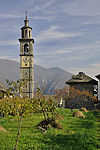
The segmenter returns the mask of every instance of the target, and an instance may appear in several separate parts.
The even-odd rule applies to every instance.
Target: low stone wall
[[[94,110],[94,101],[93,100],[89,98],[85,98],[79,97],[78,96],[73,98],[67,99],[66,97],[65,102],[65,107],[71,109],[81,109],[83,107],[87,109],[88,110]]]

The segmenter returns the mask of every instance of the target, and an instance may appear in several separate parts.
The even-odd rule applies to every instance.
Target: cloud
[[[37,34],[36,40],[40,42],[45,42],[54,40],[67,38],[74,37],[82,36],[83,35],[82,31],[80,34],[80,32],[70,33],[58,31],[60,30],[60,27],[58,26],[50,26],[50,28],[43,31],[42,30],[38,36]]]
[[[67,48],[57,49],[52,49],[48,51],[43,52],[43,50],[41,53],[36,51],[36,53],[35,54],[39,56],[43,56],[41,57],[45,58],[43,57],[48,58],[52,57],[50,58],[54,57],[58,57],[62,55],[68,54],[74,52],[74,49],[72,49],[65,47]]]
[[[67,49],[72,50],[71,54],[69,56],[67,53],[66,57],[66,59],[67,57],[66,62],[70,62],[70,64],[74,63],[74,65],[76,64],[80,65],[80,66],[84,64],[85,65],[86,63],[91,64],[93,60],[94,61],[96,61],[94,62],[98,61],[98,57],[100,52],[100,41],[96,42],[87,44],[78,45],[71,47],[65,49],[69,50]]]
[[[47,8],[52,4],[56,1],[55,0],[51,0],[47,2],[42,5],[42,9],[46,9]]]
[[[1,22],[0,27],[0,46],[1,46],[0,50],[2,57],[7,56],[7,58],[12,59],[12,58],[16,59],[18,52],[18,46],[19,44],[17,39],[20,35],[20,28],[23,24],[24,16],[24,11],[27,7],[28,13],[29,21],[31,21],[30,26],[33,27],[33,33],[34,31],[33,38],[35,35],[35,47],[34,49],[35,61],[41,65],[46,66],[58,66],[65,69],[69,71],[72,70],[72,72],[82,70],[92,74],[92,70],[94,74],[96,72],[100,69],[98,64],[98,68],[97,65],[100,61],[99,57],[100,51],[100,40],[99,42],[100,37],[99,28],[98,24],[100,24],[100,0],[59,0],[61,1],[55,0],[33,0],[25,1],[25,4],[22,0],[19,2],[8,2],[10,6],[5,6],[4,2],[1,3],[0,8],[1,8],[0,15]],[[3,50],[8,48],[10,52],[5,51],[5,55]],[[20,4],[21,4],[18,8],[16,4]],[[13,49],[15,49],[14,54]],[[22,17],[22,22],[21,20]]]
[[[95,76],[99,74],[100,74],[100,70],[99,72],[100,68],[100,63],[98,64],[92,64],[85,66],[80,67],[82,66],[78,67],[80,66],[69,67],[67,68],[69,72],[70,71],[71,73],[78,74],[78,72],[83,72],[92,77],[95,79],[96,79]]]
[[[79,24],[80,25],[91,25],[92,24],[93,25],[100,24],[100,15],[96,15],[98,16],[94,16],[90,17],[84,19],[86,20],[82,20]]]
[[[36,55],[47,56],[52,57],[52,55],[57,55],[58,57],[60,56],[64,56],[68,57],[67,60],[83,60],[88,59],[88,60],[93,58],[99,55],[100,47],[100,41],[93,41],[95,42],[91,42],[86,44],[87,43],[76,44],[76,43],[72,46],[73,45],[67,46],[66,44],[62,46],[59,46],[59,48],[54,45],[54,47],[49,47],[49,49],[47,45],[46,47],[44,43],[44,46],[40,51],[38,51],[40,50],[36,51]]]
[[[45,20],[49,21],[55,17],[51,16],[47,17],[49,16],[32,16],[28,18],[32,19],[31,18],[35,20]]]
[[[14,14],[4,13],[0,13],[0,19],[11,19],[22,18],[24,16],[21,14],[18,15],[18,13],[16,14],[12,13]]]
[[[98,20],[89,20],[82,23],[81,21],[80,25],[87,25],[96,24],[100,24],[100,20],[96,19]]]
[[[51,0],[49,1],[47,0],[41,3],[43,4],[40,5],[36,5],[34,8],[34,10],[44,10],[48,8],[50,5],[51,7],[51,3],[52,4],[57,0]],[[33,9],[29,9],[32,11],[33,11]]]
[[[57,46],[56,49],[49,48],[49,51],[46,47],[42,48],[39,52],[38,50],[35,55],[38,60],[40,65],[45,65],[47,67],[54,66],[58,66],[66,70],[76,74],[80,71],[86,72],[86,73],[91,75],[92,76],[96,75],[94,74],[99,74],[100,67],[99,65],[99,61],[100,45],[100,41],[93,42],[93,43],[91,42],[87,44],[79,44],[71,46],[72,45],[68,46],[64,45],[64,46],[58,49],[57,50]]]
[[[0,46],[9,46],[10,44],[10,46],[14,45],[18,45],[18,41],[16,40],[7,40],[1,41],[0,39]]]
[[[100,1],[98,0],[83,0],[85,1],[79,0],[74,0],[76,1],[71,0],[70,1],[66,1],[62,4],[61,9],[62,7],[62,11],[64,11],[64,12],[74,16],[93,16],[100,15]]]

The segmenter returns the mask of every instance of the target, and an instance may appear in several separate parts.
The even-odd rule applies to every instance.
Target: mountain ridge
[[[44,93],[45,94],[54,94],[53,90],[54,91],[56,89],[62,88],[66,85],[65,82],[71,78],[73,74],[66,71],[62,69],[61,69],[58,67],[45,68],[42,66],[38,65],[34,65],[34,73],[35,89],[36,87],[37,83],[40,88],[43,87],[45,88]],[[14,80],[15,81],[19,79],[20,77],[20,63],[17,62],[12,60],[6,59],[0,59],[0,83],[1,83],[5,85],[6,85],[6,79],[10,80]]]

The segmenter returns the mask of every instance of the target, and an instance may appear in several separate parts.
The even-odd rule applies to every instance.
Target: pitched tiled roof
[[[94,76],[100,80],[100,74],[98,75]]]
[[[69,80],[65,83],[67,84],[76,83],[82,83],[91,82],[95,84],[97,84],[99,82],[95,80],[88,76],[84,73],[83,72],[79,72],[79,74],[71,77],[73,78]]]

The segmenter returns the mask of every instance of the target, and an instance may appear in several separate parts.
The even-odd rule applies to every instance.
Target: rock
[[[76,117],[85,118],[85,116],[81,111],[77,111],[73,113],[73,117]]]
[[[89,111],[85,108],[83,107],[82,106],[81,111],[87,112]]]

